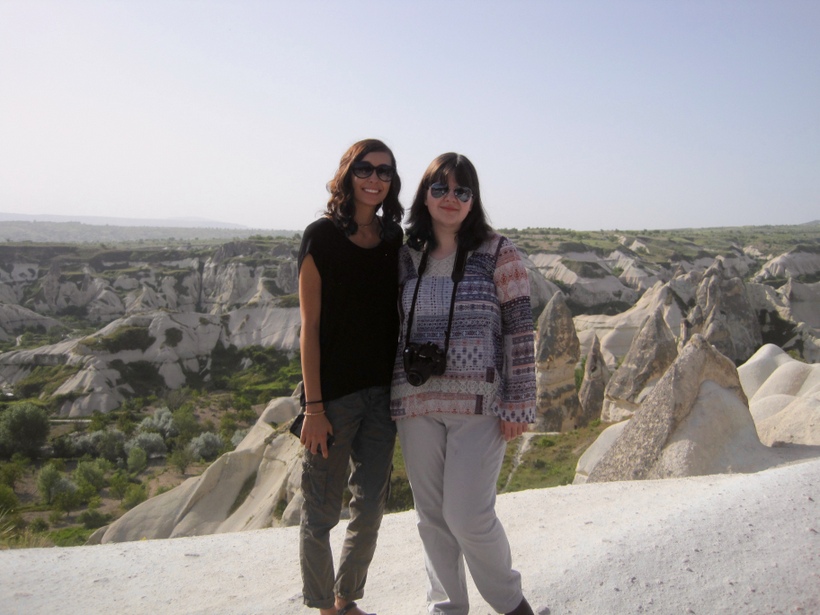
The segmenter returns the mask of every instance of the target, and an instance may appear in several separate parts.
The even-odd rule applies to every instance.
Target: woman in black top
[[[390,385],[398,332],[397,291],[398,251],[404,238],[399,224],[403,213],[398,197],[401,185],[391,150],[381,141],[370,139],[354,143],[342,157],[338,170],[328,186],[331,195],[324,216],[305,229],[299,255],[299,292],[302,327],[300,340],[305,412],[300,442],[306,447],[302,478],[303,504],[300,529],[300,553],[305,605],[320,609],[321,615],[365,615],[353,601],[361,598],[385,506],[395,441],[395,427],[389,413]],[[330,530],[339,522],[348,464],[350,468],[350,518],[339,566],[335,575],[329,539]]]

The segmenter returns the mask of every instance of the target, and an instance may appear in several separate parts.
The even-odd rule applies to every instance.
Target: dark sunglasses
[[[395,172],[395,167],[386,164],[382,164],[375,167],[369,162],[365,161],[360,161],[353,163],[352,168],[353,174],[360,179],[364,179],[370,177],[373,173],[375,171],[379,179],[383,181],[388,182],[393,179]]]
[[[454,196],[463,203],[467,203],[472,198],[473,194],[471,189],[466,187],[458,186],[453,189]],[[450,191],[449,186],[441,183],[435,183],[430,186],[430,194],[435,198],[441,198],[447,195]]]

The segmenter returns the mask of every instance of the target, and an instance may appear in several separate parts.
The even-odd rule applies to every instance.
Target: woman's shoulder
[[[381,217],[381,221],[383,238],[390,243],[398,246],[402,245],[404,234],[402,227],[395,221]]]
[[[480,252],[493,254],[506,245],[510,244],[510,241],[504,236],[494,231],[492,231],[476,250],[476,252]]]
[[[333,221],[327,216],[323,215],[323,216],[314,221],[307,226],[304,231],[303,236],[329,233],[337,228]]]

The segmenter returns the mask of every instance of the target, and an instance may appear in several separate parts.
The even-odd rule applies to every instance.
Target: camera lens
[[[411,371],[406,373],[407,380],[410,385],[416,387],[420,386],[424,383],[426,379],[419,373],[415,371]]]

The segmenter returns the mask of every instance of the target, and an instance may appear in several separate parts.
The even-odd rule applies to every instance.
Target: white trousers
[[[500,614],[515,610],[523,598],[520,574],[513,569],[509,542],[495,511],[496,484],[504,457],[506,444],[501,434],[498,417],[479,415],[432,414],[397,420],[398,430],[407,472],[413,495],[428,577],[428,612],[437,615],[468,615],[469,607],[464,561],[483,599]]]

